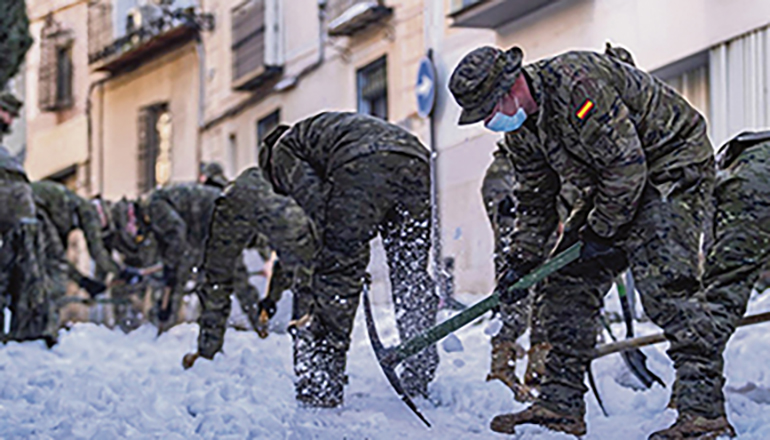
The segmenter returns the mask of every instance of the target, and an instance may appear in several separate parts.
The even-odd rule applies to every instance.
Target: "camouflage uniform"
[[[45,254],[40,241],[39,221],[36,217],[32,192],[25,173],[20,163],[13,158],[4,147],[0,146],[0,334],[4,328],[4,317],[1,310],[7,306],[11,311],[10,334],[3,336],[3,341],[7,339],[19,341],[44,338],[50,346],[56,342],[56,322],[52,314],[48,296],[50,289],[50,279],[47,275],[44,265]]]
[[[52,181],[40,181],[31,183],[37,208],[48,216],[54,229],[47,231],[48,235],[55,234],[65,248],[68,241],[68,236],[74,230],[79,229],[83,232],[90,255],[93,259],[98,270],[104,273],[111,273],[116,276],[120,270],[120,266],[113,260],[102,239],[102,226],[98,212],[91,202],[79,196],[63,185]],[[85,277],[63,253],[54,257],[67,264],[67,274],[73,282],[80,284]]]
[[[109,220],[110,225],[103,238],[105,246],[111,254],[115,250],[120,256],[124,265],[135,268],[145,268],[160,263],[157,242],[152,233],[144,236],[135,231],[131,231],[131,218],[133,218],[133,228],[137,227],[139,219],[136,218],[137,209],[134,203],[123,198],[109,208]],[[143,278],[133,284],[116,284],[111,289],[111,296],[116,302],[114,306],[115,322],[124,332],[128,332],[138,327],[143,321],[143,311],[142,302],[147,294],[156,292],[161,282],[157,281],[157,276],[151,275]]]
[[[697,332],[691,337],[703,340],[702,346],[704,350],[698,354],[710,360],[688,374],[700,378],[695,386],[677,389],[676,406],[681,409],[681,402],[683,398],[700,413],[710,419],[725,416],[724,397],[722,390],[724,383],[722,354],[729,339],[745,312],[752,288],[770,259],[770,207],[766,204],[770,197],[770,179],[767,172],[770,165],[770,150],[769,133],[764,133],[764,139],[741,141],[742,135],[726,144],[722,149],[714,194],[716,210],[714,221],[714,243],[707,253],[704,278],[705,295],[713,322],[696,328]]]
[[[506,146],[515,168],[517,209],[511,258],[528,267],[543,261],[543,245],[557,223],[556,199],[562,182],[570,182],[581,191],[580,199],[592,202],[586,223],[595,235],[623,250],[636,280],[648,317],[663,328],[670,343],[669,353],[677,369],[679,412],[697,412],[699,403],[683,390],[698,388],[699,377],[693,373],[718,360],[700,355],[707,348],[691,337],[695,327],[709,320],[696,296],[699,290],[698,263],[699,242],[714,178],[713,155],[704,120],[682,97],[650,75],[614,58],[590,52],[570,52],[520,68],[522,53],[517,47],[504,52],[486,46],[469,54],[453,73],[450,86],[458,102],[464,107],[461,123],[474,123],[489,115],[498,99],[509,91],[522,70],[539,111],[528,118],[522,133],[533,136],[532,142],[519,142],[507,133]],[[565,270],[550,277],[544,284],[540,316],[553,349],[549,352],[538,407],[571,417],[585,429],[584,376],[596,338],[598,314],[614,276],[626,266],[615,255],[607,261],[578,261]],[[561,248],[577,238],[575,233],[561,244]]]
[[[231,305],[230,296],[237,284],[236,263],[243,251],[258,234],[270,238],[270,246],[277,250],[286,274],[296,270],[300,272],[310,267],[317,249],[317,238],[312,222],[292,198],[275,194],[259,168],[251,168],[246,170],[230,185],[216,202],[211,222],[210,234],[206,242],[202,267],[205,280],[197,291],[202,305],[202,312],[199,319],[200,331],[198,342],[198,353],[209,360],[222,348],[227,321]],[[277,302],[280,298],[280,293],[287,288],[285,275],[274,274],[268,296]]]
[[[295,292],[295,316],[312,315],[311,324],[295,337],[295,372],[298,378],[296,388],[298,400],[316,406],[336,406],[342,402],[345,377],[345,355],[369,260],[369,241],[379,233],[382,237],[388,260],[393,297],[401,340],[412,337],[435,323],[438,299],[427,271],[430,242],[430,178],[427,149],[413,136],[402,129],[376,118],[358,113],[322,113],[299,122],[272,148],[264,148],[260,153],[260,164],[277,192],[290,195],[312,219],[323,237],[320,250],[315,259],[312,287],[306,291]],[[427,384],[433,377],[439,361],[435,346],[406,361],[402,378],[405,386],[412,395],[427,393]]]
[[[222,194],[217,188],[196,184],[178,184],[154,191],[149,197],[146,208],[143,209],[144,221],[153,234],[158,243],[160,255],[164,266],[164,278],[166,286],[171,289],[170,303],[171,311],[171,324],[175,323],[185,291],[185,285],[191,278],[193,269],[198,268],[203,260],[203,253],[216,200]],[[236,274],[234,283],[235,292],[244,311],[253,326],[258,321],[257,306],[260,292],[248,282],[248,273],[242,258],[238,258],[233,266]]]

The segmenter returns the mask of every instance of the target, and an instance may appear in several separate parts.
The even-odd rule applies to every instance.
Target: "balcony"
[[[543,7],[554,3],[559,0],[452,0],[452,11],[449,15],[453,20],[452,26],[457,27],[480,28],[496,29],[530,14]]]
[[[197,14],[188,9],[183,10],[165,11],[162,16],[152,20],[148,20],[135,29],[101,47],[94,48],[89,54],[89,63],[94,71],[101,71],[113,73],[129,70],[171,51],[197,38],[201,30],[207,30],[213,28],[213,17],[209,14]]]
[[[393,14],[393,9],[384,5],[382,0],[376,1],[344,0],[330,1],[329,8],[329,16],[331,20],[328,27],[328,34],[333,37],[346,36],[351,36],[366,29],[368,27],[389,17]]]

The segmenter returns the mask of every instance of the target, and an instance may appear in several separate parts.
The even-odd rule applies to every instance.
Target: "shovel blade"
[[[393,351],[383,346],[376,329],[371,308],[371,304],[368,294],[368,286],[363,289],[363,303],[367,330],[373,350],[380,366],[388,381],[401,399],[409,408],[427,427],[431,427],[431,425],[404,390],[399,378],[394,368],[402,361],[395,356]]]
[[[665,388],[666,386],[662,379],[650,370],[646,365],[646,355],[639,349],[630,350],[622,352],[622,356],[626,364],[631,371],[643,384],[646,388],[650,389],[655,382]]]

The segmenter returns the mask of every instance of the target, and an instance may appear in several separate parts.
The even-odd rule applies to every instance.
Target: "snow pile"
[[[182,325],[156,339],[154,328],[146,326],[128,335],[90,324],[81,324],[62,334],[60,344],[50,351],[40,343],[0,345],[0,439],[30,438],[61,439],[161,438],[166,439],[214,438],[221,439],[423,439],[427,438],[462,439],[506,438],[488,431],[488,423],[494,415],[523,408],[499,382],[485,383],[489,362],[489,333],[494,323],[484,321],[468,326],[439,347],[442,360],[436,381],[431,385],[432,399],[416,402],[435,427],[428,431],[393,393],[376,363],[365,332],[362,312],[358,314],[348,368],[350,380],[343,409],[317,410],[298,408],[293,397],[290,336],[277,333],[262,341],[252,332],[228,331],[225,352],[212,362],[201,360],[188,372],[181,368],[181,357],[196,347],[197,326]],[[672,423],[676,413],[665,409],[670,391],[657,387],[641,393],[620,385],[633,380],[617,354],[594,363],[594,372],[611,417],[603,417],[593,397],[588,396],[588,439],[645,439],[649,433]],[[729,417],[743,439],[770,439],[770,392],[768,324],[738,330],[727,351]],[[665,344],[645,349],[651,368],[670,385],[674,373],[665,354]],[[377,323],[386,345],[396,341],[393,315],[387,306],[376,308]],[[531,426],[521,429],[519,439],[549,439],[572,438]],[[770,310],[770,294],[752,301],[750,312]],[[649,323],[639,329],[642,334],[659,331]],[[623,335],[622,326],[615,326],[616,334]]]

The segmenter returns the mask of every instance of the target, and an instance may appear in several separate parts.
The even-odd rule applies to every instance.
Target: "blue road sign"
[[[435,70],[431,59],[426,56],[421,59],[418,71],[417,81],[415,87],[417,102],[418,113],[420,117],[425,118],[429,117],[433,109],[435,101]]]

